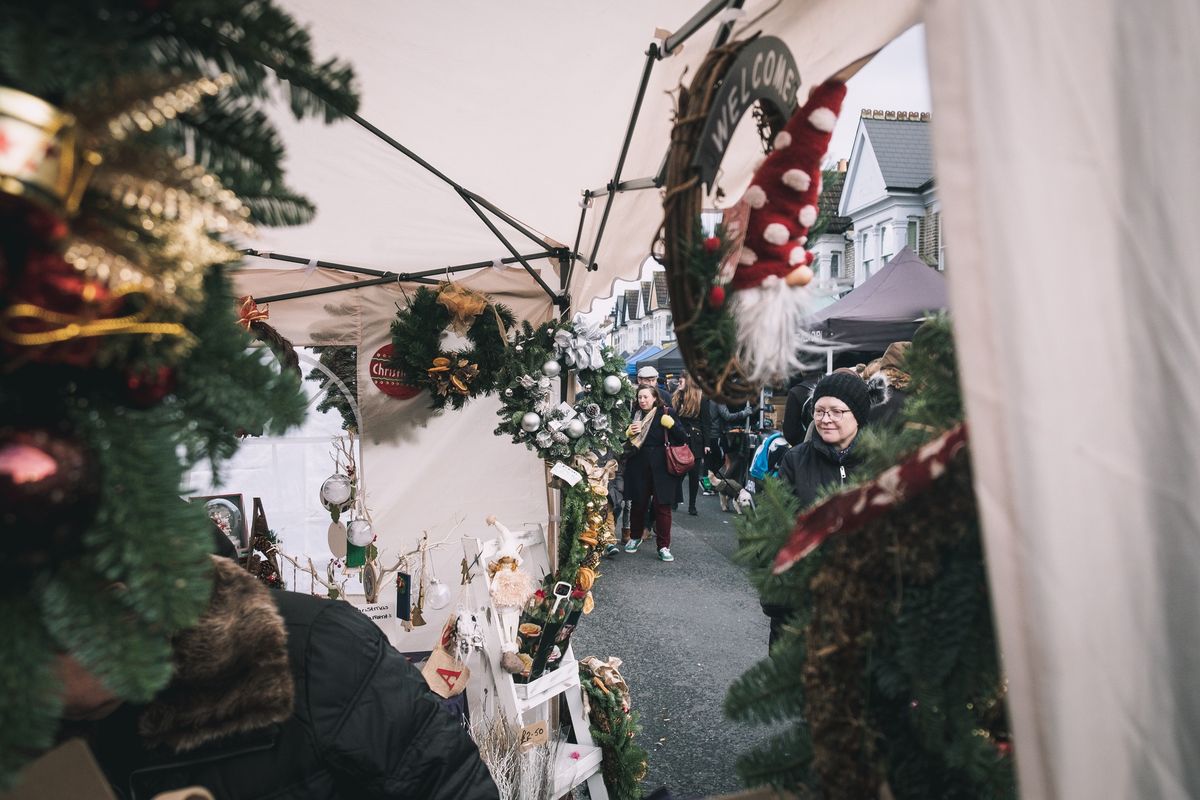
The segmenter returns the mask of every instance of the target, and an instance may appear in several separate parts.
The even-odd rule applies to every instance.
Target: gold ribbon
[[[580,665],[586,669],[608,690],[616,693],[621,698],[624,709],[629,709],[631,698],[628,685],[620,673],[619,668],[623,663],[621,659],[614,656],[604,660],[594,656],[590,656],[579,661]]]
[[[82,317],[59,313],[28,303],[12,304],[5,312],[0,330],[0,337],[19,346],[34,347],[65,342],[78,338],[125,334],[190,337],[191,335],[184,326],[176,323],[144,322],[148,312],[144,310],[132,315],[121,317],[90,320]],[[10,322],[22,319],[32,319],[54,327],[47,330],[35,332],[21,332],[12,330]]]
[[[489,306],[488,300],[484,295],[456,284],[446,283],[439,289],[437,297],[438,302],[445,307],[450,314],[451,319],[450,326],[458,335],[465,335],[472,325],[475,318]]]
[[[239,323],[245,330],[249,331],[253,322],[266,321],[269,317],[269,306],[259,307],[250,294],[240,298],[239,313]]]

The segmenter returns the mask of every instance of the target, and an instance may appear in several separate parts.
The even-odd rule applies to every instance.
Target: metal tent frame
[[[646,61],[637,89],[633,107],[611,180],[603,188],[582,190],[581,212],[574,248],[558,247],[521,254],[486,211],[544,249],[547,243],[533,231],[486,199],[459,184],[411,150],[354,111],[340,109],[347,117],[451,187],[511,255],[498,260],[503,264],[519,263],[565,316],[570,310],[573,301],[569,293],[570,280],[575,265],[582,260],[590,272],[599,268],[595,262],[616,194],[662,187],[665,163],[656,176],[622,181],[621,177],[654,64],[673,53],[705,24],[727,9],[741,9],[745,0],[711,0],[660,45],[657,39],[651,42],[646,52]],[[276,302],[372,286],[404,282],[434,284],[433,276],[446,276],[492,266],[496,261],[490,260],[409,272],[394,272],[255,249],[245,249],[243,255],[369,276],[368,280],[302,290],[255,298],[260,303]],[[578,251],[588,212],[598,197],[607,197],[590,256],[585,260]],[[530,262],[542,258],[553,258],[559,261],[559,286],[556,291],[534,269]],[[720,25],[712,47],[721,46],[729,37],[734,23],[729,19]],[[333,107],[339,107],[332,98],[323,97]]]

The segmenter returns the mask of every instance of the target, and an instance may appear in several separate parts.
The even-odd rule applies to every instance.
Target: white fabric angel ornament
[[[491,599],[499,614],[504,635],[502,648],[501,667],[512,674],[523,672],[525,665],[517,655],[516,630],[520,612],[536,591],[536,582],[529,574],[520,569],[523,560],[520,554],[520,548],[513,533],[493,516],[489,516],[486,522],[499,530],[499,547],[495,555],[488,563],[489,582]]]

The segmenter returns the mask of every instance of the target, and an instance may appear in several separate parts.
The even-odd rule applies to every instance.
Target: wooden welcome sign
[[[721,162],[739,121],[755,103],[759,103],[778,120],[787,120],[796,108],[801,74],[787,45],[777,37],[765,36],[750,41],[739,49],[736,57],[723,74],[712,98],[692,163],[698,169],[702,182],[711,189]]]

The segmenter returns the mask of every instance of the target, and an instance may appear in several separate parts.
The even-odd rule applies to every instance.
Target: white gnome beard
[[[804,335],[805,323],[813,313],[811,293],[805,288],[788,286],[780,277],[768,276],[760,286],[734,292],[730,300],[730,309],[737,323],[738,356],[743,372],[751,383],[763,385],[783,384],[793,375],[811,363],[814,355],[824,353],[826,346],[809,340]]]

